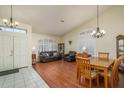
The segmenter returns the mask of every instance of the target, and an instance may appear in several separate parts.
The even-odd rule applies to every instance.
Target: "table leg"
[[[108,69],[106,67],[104,70],[104,78],[105,88],[109,87],[108,86],[108,78],[107,73],[108,75]]]
[[[79,70],[77,66],[77,80],[79,77]]]

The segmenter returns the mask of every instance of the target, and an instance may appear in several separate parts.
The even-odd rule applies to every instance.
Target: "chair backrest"
[[[88,58],[89,57],[88,53],[84,52],[82,53],[77,53],[77,57]]]
[[[109,58],[109,53],[105,52],[98,52],[98,58],[103,59],[104,59],[108,60]]]
[[[88,53],[87,52],[83,52],[82,55],[83,58],[88,58]]]
[[[79,73],[81,73],[81,75],[88,78],[91,77],[91,72],[90,59],[86,58],[77,57],[76,60],[78,66],[77,66],[79,70]]]
[[[115,59],[114,64],[112,68],[111,79],[114,79],[118,73],[119,63],[120,65],[120,60],[119,59]]]
[[[78,53],[77,52],[76,57],[82,57],[82,53]]]

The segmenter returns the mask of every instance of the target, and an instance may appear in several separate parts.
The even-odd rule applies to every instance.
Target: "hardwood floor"
[[[45,81],[49,86],[49,87],[54,88],[82,88],[89,87],[89,83],[88,81],[84,82],[86,83],[82,82],[82,85],[79,85],[78,81],[76,77],[76,62],[71,62],[73,63],[67,62],[65,62],[61,60],[59,61],[52,62],[46,63],[38,63],[32,66],[34,67],[34,68]],[[124,73],[121,73],[120,71],[119,76],[119,82],[117,87],[122,87],[120,88],[124,87]],[[93,83],[92,87],[96,87],[95,88],[99,86],[96,86],[95,81],[93,81]],[[103,81],[102,80],[99,87],[104,87]]]

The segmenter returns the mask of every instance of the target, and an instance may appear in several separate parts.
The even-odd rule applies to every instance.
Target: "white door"
[[[26,36],[14,36],[14,68],[19,68],[23,67],[28,66],[27,53],[28,53],[27,49],[28,51],[27,46],[27,40]]]
[[[11,36],[0,35],[0,71],[3,71],[13,69],[14,65],[13,62],[13,37]]]
[[[25,35],[18,35],[14,34],[16,35],[12,34],[0,33],[0,71],[4,71],[16,68],[20,68],[23,67],[28,66],[28,57],[27,59],[28,53],[28,51],[27,44],[28,46],[27,41],[27,36]]]

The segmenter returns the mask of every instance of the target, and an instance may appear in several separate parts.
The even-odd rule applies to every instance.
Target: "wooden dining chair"
[[[105,52],[98,52],[98,58],[103,59],[104,59],[108,60],[109,58],[109,53]]]
[[[112,70],[109,70],[107,75],[110,80],[111,84],[111,87],[113,87],[117,84],[119,76],[118,78],[118,70],[120,62],[120,60],[119,59],[115,59],[114,64],[112,68]],[[99,75],[104,77],[104,72],[101,72],[100,70]]]
[[[82,53],[78,53],[77,52],[76,57],[90,57],[90,56],[87,52],[83,52]]]
[[[99,85],[99,76],[97,71],[91,70],[90,59],[86,58],[78,58],[78,56],[76,60],[78,64],[79,73],[79,77],[78,78],[80,84],[81,82],[81,77],[83,77],[85,79],[89,79],[90,83],[90,87],[92,87],[92,81],[93,79],[97,79],[97,85]]]
[[[88,53],[84,52],[82,53],[77,53],[76,57],[86,58],[90,57],[88,55]],[[78,62],[77,65],[77,79],[79,76],[79,71]]]

